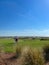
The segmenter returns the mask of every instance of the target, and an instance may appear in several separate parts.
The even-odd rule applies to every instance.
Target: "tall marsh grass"
[[[19,65],[45,65],[44,57],[43,56],[42,52],[41,52],[38,50],[33,48],[33,49],[29,47],[25,47],[20,49],[19,47],[19,50],[17,50],[17,53],[18,51],[19,53],[21,49],[21,51],[22,52],[18,54],[22,54],[20,56],[21,64]]]

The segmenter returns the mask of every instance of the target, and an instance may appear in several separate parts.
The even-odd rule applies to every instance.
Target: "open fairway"
[[[22,46],[20,47],[29,46],[33,48],[41,48],[45,45],[49,44],[49,40],[44,40],[36,39],[32,40],[34,39],[19,39],[17,43],[14,42],[16,41],[12,38],[0,38],[0,51],[3,50],[1,51],[10,52],[15,52],[15,51],[16,46]]]

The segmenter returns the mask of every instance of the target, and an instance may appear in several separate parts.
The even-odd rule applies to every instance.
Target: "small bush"
[[[33,59],[34,65],[44,65],[45,63],[44,56],[43,58],[42,52],[38,51],[40,50],[34,49],[33,50]]]
[[[39,50],[28,48],[30,47],[25,47],[22,52],[21,58],[22,57],[23,58],[23,62],[22,65],[44,65],[44,59],[42,55],[43,54],[38,51]]]
[[[21,56],[21,47],[20,46],[16,46],[16,56],[17,58]]]
[[[22,52],[22,56],[24,61],[23,60],[23,65],[33,65],[33,60],[32,59],[33,57],[30,52],[31,52],[31,48],[27,47],[25,47]]]
[[[49,60],[49,45],[46,45],[45,47],[44,45],[43,52],[45,60],[45,62],[48,62]]]

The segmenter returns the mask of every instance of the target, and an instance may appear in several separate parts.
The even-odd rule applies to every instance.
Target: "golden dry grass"
[[[43,56],[42,52],[38,51],[40,50],[29,48],[31,47],[25,47],[21,49],[21,54],[19,58],[21,62],[20,65],[45,65],[44,57]],[[19,60],[18,59],[18,61],[19,61]]]

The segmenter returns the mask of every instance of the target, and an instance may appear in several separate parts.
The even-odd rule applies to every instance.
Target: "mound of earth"
[[[0,53],[0,56],[4,59],[9,59],[17,55],[14,53]]]
[[[16,61],[15,62],[16,58],[15,59],[16,54],[14,53],[0,53],[0,65],[12,65],[10,64],[14,65],[14,64]]]

